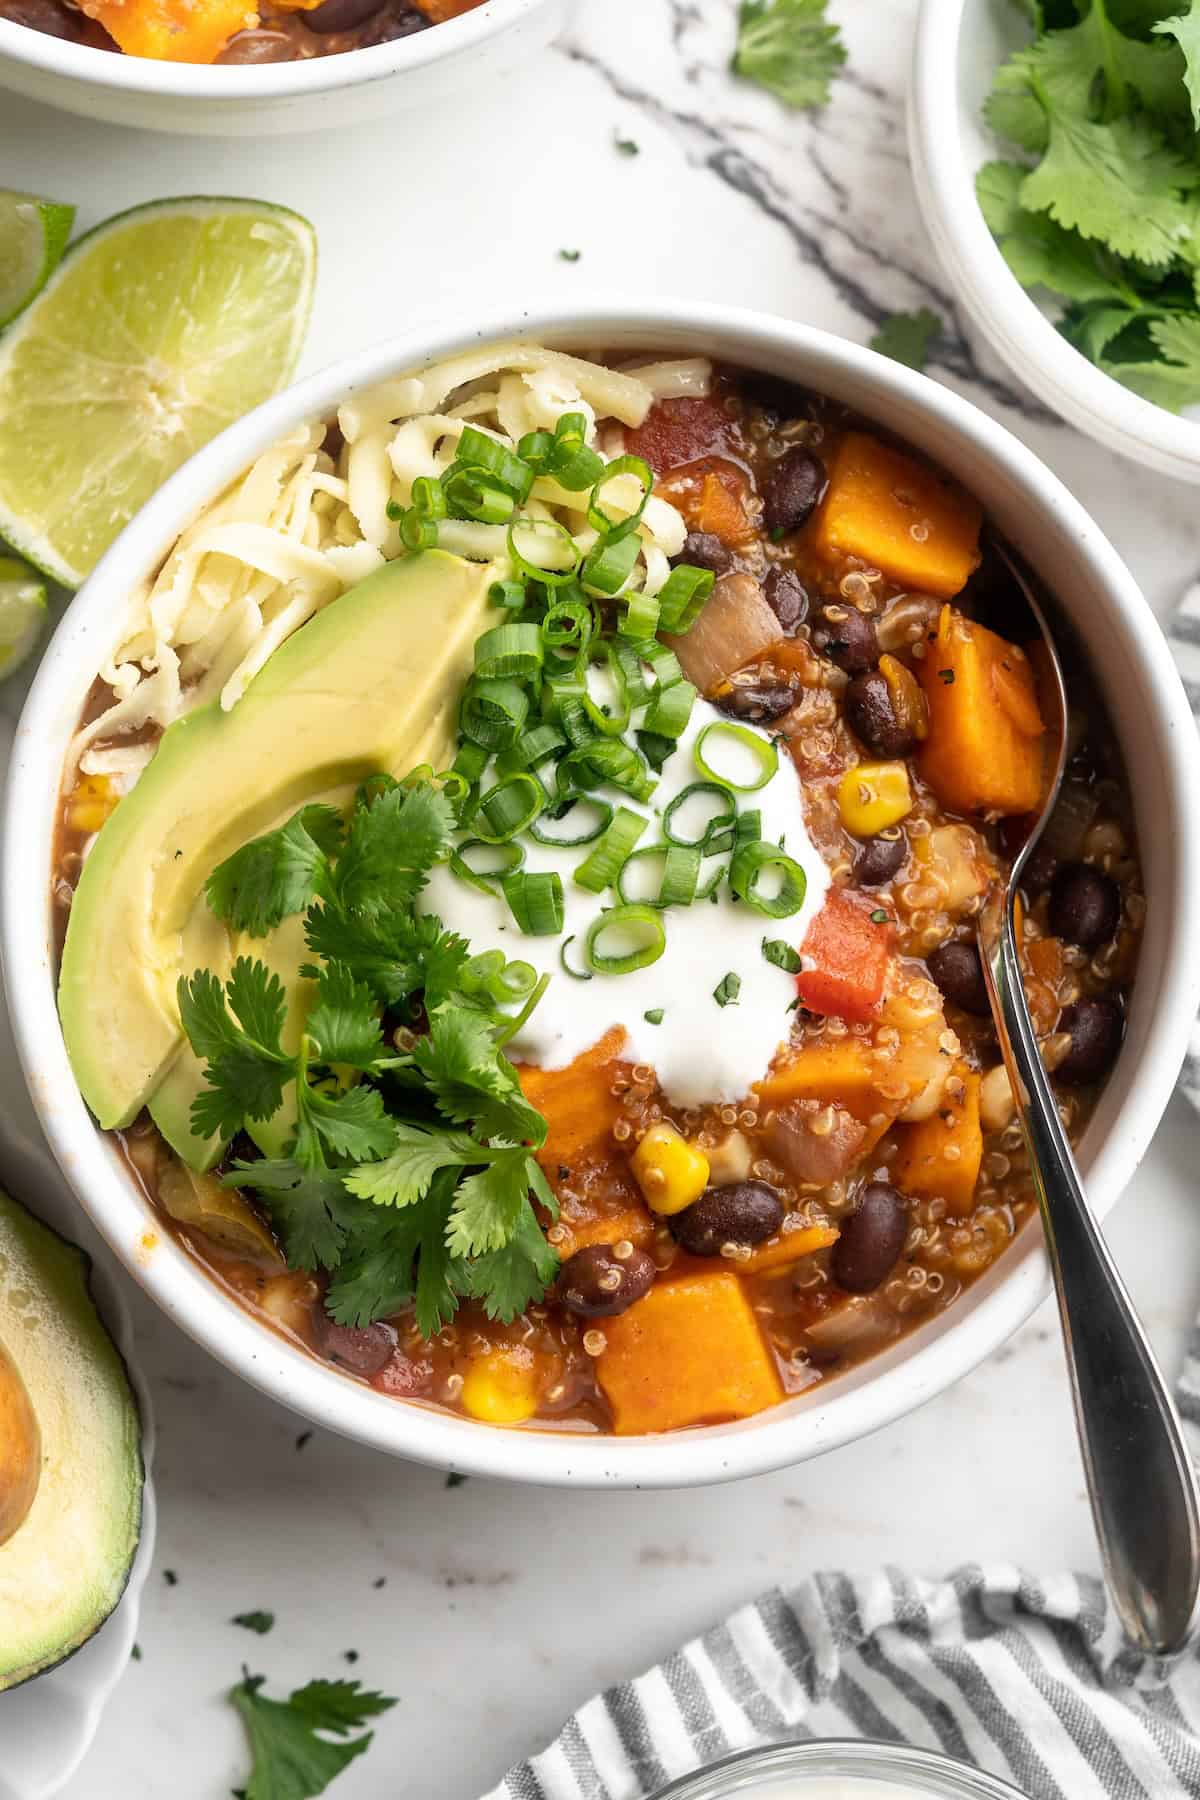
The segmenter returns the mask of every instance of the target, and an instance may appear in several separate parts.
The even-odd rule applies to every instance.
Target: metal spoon
[[[1196,1627],[1200,1597],[1200,1512],[1195,1474],[1178,1417],[1147,1338],[1088,1205],[1039,1052],[1020,973],[1013,913],[1021,874],[1058,797],[1066,760],[1067,704],[1062,667],[1042,609],[1009,553],[993,540],[992,548],[1010,572],[1042,633],[1050,672],[1041,698],[1058,741],[1057,759],[1042,806],[1005,882],[989,896],[979,920],[978,941],[993,1015],[1038,1196],[1063,1331],[1076,1420],[1095,1524],[1110,1593],[1127,1634],[1142,1651],[1163,1656],[1185,1647]]]

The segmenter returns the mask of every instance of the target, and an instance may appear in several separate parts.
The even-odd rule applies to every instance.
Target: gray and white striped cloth
[[[643,1800],[665,1783],[734,1750],[799,1737],[863,1737],[897,1741],[954,1756],[1011,1781],[1034,1800],[1196,1800],[1200,1793],[1200,1658],[1193,1656],[1169,1669],[1131,1651],[1096,1579],[1067,1576],[1040,1581],[1010,1566],[969,1566],[942,1582],[923,1581],[894,1569],[863,1578],[820,1573],[787,1595],[775,1590],[742,1609],[647,1672],[592,1699],[573,1716],[550,1747],[513,1769],[485,1800]]]
[[[859,1580],[844,1574],[818,1574],[791,1593],[771,1592],[739,1611],[647,1672],[588,1701],[547,1749],[512,1770],[485,1800],[642,1800],[670,1781],[733,1751],[791,1738],[869,1736],[942,1751],[1008,1779],[1036,1800],[1200,1800],[1200,1654],[1166,1666],[1131,1650],[1097,1580],[1069,1575],[1040,1580],[1006,1567],[965,1567],[943,1582],[921,1581],[894,1569]],[[1186,595],[1168,630],[1193,711],[1200,722],[1200,587],[1199,582]],[[1200,1323],[1192,1335],[1177,1391],[1200,1457]],[[1200,1022],[1181,1075],[1182,1090],[1200,1110]]]

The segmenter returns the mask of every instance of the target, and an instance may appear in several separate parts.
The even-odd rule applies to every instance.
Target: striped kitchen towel
[[[1193,713],[1200,723],[1200,580],[1188,589],[1167,627],[1167,633]],[[1199,1320],[1190,1337],[1176,1393],[1180,1410],[1187,1427],[1193,1455],[1200,1461],[1200,1324]],[[1180,1083],[1182,1090],[1194,1106],[1200,1109],[1200,1025],[1199,1021],[1193,1031],[1190,1047],[1184,1062]]]
[[[789,1738],[862,1737],[892,1740],[954,1756],[1009,1780],[1034,1800],[1196,1800],[1200,1795],[1200,1659],[1195,1654],[1168,1668],[1131,1651],[1096,1579],[1068,1575],[1040,1581],[1009,1566],[968,1566],[941,1582],[922,1581],[893,1569],[857,1580],[844,1574],[819,1574],[788,1594],[774,1590],[737,1612],[647,1672],[588,1701],[547,1749],[512,1770],[486,1800],[643,1800],[669,1781],[733,1751]]]

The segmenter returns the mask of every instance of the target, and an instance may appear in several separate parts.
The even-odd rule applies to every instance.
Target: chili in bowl
[[[426,346],[263,409],[241,455],[195,485],[182,538],[165,503],[119,636],[76,653],[56,712],[66,771],[47,846],[65,1043],[88,1105],[114,1135],[79,1185],[156,1235],[142,1278],[166,1286],[223,1353],[311,1411],[407,1453],[544,1479],[696,1480],[806,1455],[947,1379],[1027,1308],[1042,1284],[1030,1183],[980,984],[972,921],[1039,795],[1045,742],[1035,668],[982,522],[1013,540],[1054,596],[1081,544],[1024,468],[1023,530],[986,462],[1029,462],[955,400],[850,348],[782,326],[613,317]],[[1154,668],[1153,643],[1112,570],[1095,569],[1075,692],[1070,780],[1050,846],[1025,891],[1023,958],[1044,1058],[1100,1200],[1137,1143],[1104,1113],[1168,1074],[1140,997],[1195,988],[1194,952],[1164,930],[1189,829],[1149,840],[1129,798],[1151,749],[1172,806],[1173,744],[1155,716],[1179,703],[1162,670],[1114,688],[1105,654]]]

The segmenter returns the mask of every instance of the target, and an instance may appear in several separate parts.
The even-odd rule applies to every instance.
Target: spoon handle
[[[980,922],[980,947],[1000,1040],[1035,1183],[1056,1290],[1078,1430],[1094,1520],[1114,1602],[1128,1636],[1146,1653],[1165,1655],[1184,1647],[1195,1625],[1200,1587],[1200,1516],[1195,1473],[1176,1412],[1144,1332],[1085,1197],[1072,1154],[1042,1063],[1020,976],[1010,900],[995,897]]]

